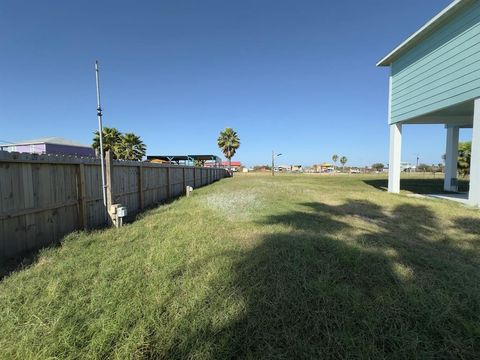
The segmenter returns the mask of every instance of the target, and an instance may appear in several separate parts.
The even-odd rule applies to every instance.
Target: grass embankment
[[[479,255],[480,213],[451,202],[390,195],[372,185],[381,186],[385,180],[355,176],[276,176],[247,175],[234,177],[195,191],[194,195],[148,212],[139,220],[121,229],[72,234],[59,247],[42,251],[34,265],[6,276],[0,283],[0,359],[59,358],[165,358],[223,359],[235,357],[258,358],[475,358],[480,352],[480,259]]]

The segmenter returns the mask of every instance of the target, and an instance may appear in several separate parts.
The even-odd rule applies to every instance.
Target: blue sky
[[[94,61],[100,59],[104,124],[126,132],[135,132],[143,138],[150,154],[220,153],[216,145],[217,133],[224,127],[235,127],[243,142],[235,158],[249,165],[268,163],[272,149],[283,153],[282,163],[310,164],[328,161],[333,153],[347,156],[351,165],[370,165],[374,162],[388,162],[387,98],[388,74],[386,69],[374,67],[376,62],[450,2],[446,0],[349,1],[285,0],[56,1],[3,0],[0,5],[0,140],[11,141],[47,136],[60,136],[89,144],[96,127]],[[439,163],[444,150],[445,135],[442,126],[417,126],[404,127],[403,160],[414,162],[418,153],[421,162]]]

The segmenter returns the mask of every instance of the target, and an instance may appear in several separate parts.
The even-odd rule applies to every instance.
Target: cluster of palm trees
[[[121,133],[115,128],[104,127],[102,133],[103,147],[104,153],[111,151],[114,159],[125,160],[141,161],[146,154],[146,146],[141,139],[141,138],[133,133]],[[92,147],[98,152],[100,147],[99,131],[96,131],[93,141]]]
[[[231,171],[231,158],[235,155],[236,151],[240,146],[240,139],[238,135],[234,129],[230,128],[226,128],[220,132],[217,142],[219,148],[220,148],[224,155],[228,159],[229,165],[228,167]]]
[[[340,160],[339,157],[337,154],[334,154],[332,157],[332,159],[335,165],[335,169],[337,166],[337,161],[339,160],[342,165],[342,169],[344,169],[345,165],[348,161],[348,158],[345,156],[340,157]]]

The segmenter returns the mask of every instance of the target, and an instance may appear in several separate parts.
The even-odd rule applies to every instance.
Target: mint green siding
[[[393,123],[414,118],[423,115],[469,100],[480,97],[480,1],[475,1],[472,5],[445,24],[440,28],[402,56],[392,64],[391,100],[391,107],[390,122]]]

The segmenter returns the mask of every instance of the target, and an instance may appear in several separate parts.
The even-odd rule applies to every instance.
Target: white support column
[[[473,121],[472,142],[471,155],[470,176],[470,183],[469,200],[469,204],[476,207],[480,206],[480,98],[474,101],[474,112]]]
[[[445,167],[445,171],[444,190],[456,192],[458,190],[457,181],[457,168],[458,154],[459,132],[459,128],[452,126],[447,126],[446,151]]]
[[[388,191],[392,193],[399,193],[400,191],[401,155],[402,126],[401,122],[396,124],[390,124],[390,145],[389,166]]]

